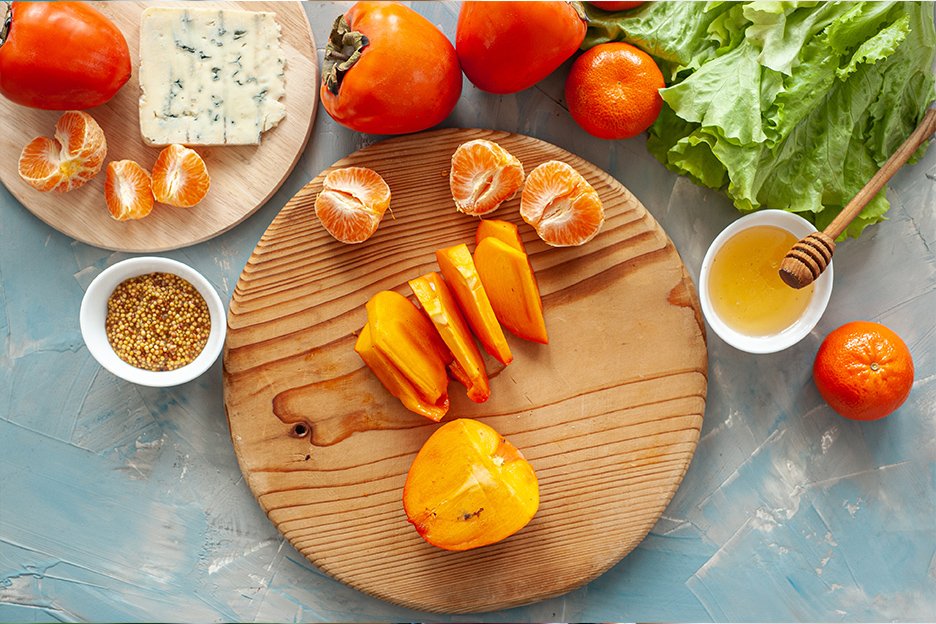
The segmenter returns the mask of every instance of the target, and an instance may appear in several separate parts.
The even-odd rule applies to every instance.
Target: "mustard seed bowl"
[[[91,354],[102,367],[118,377],[135,384],[152,387],[167,387],[179,385],[195,379],[211,367],[221,353],[226,335],[226,315],[224,306],[216,290],[206,278],[190,266],[171,259],[153,256],[132,258],[118,263],[106,269],[91,282],[82,300],[80,311],[80,327],[83,338]],[[105,324],[108,312],[108,300],[116,288],[126,280],[153,273],[167,273],[182,278],[194,287],[205,301],[210,317],[210,331],[205,345],[192,361],[172,370],[149,370],[137,367],[121,359],[109,341]]]

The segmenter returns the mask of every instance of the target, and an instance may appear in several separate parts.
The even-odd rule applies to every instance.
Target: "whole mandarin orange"
[[[663,75],[650,55],[636,47],[622,42],[610,42],[595,46],[580,56],[572,65],[565,84],[565,96],[570,114],[579,126],[595,137],[612,140],[631,138],[647,130],[659,116],[663,102],[658,90],[665,86]]]
[[[831,332],[820,345],[813,366],[813,378],[822,397],[837,413],[849,419],[865,421],[878,420],[892,413],[904,403],[910,393],[914,378],[914,368],[911,353],[902,339],[893,331],[881,324],[867,321],[853,321],[845,324]]]

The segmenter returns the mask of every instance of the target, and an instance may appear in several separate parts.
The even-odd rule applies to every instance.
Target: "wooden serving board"
[[[332,166],[368,166],[384,176],[392,191],[391,207],[373,238],[360,245],[343,245],[328,235],[315,216],[313,203],[326,171],[308,184],[282,209],[256,247],[237,284],[230,307],[224,358],[224,401],[236,456],[251,491],[275,526],[308,559],[326,573],[352,587],[389,602],[423,611],[465,613],[507,608],[562,594],[590,581],[621,559],[645,537],[673,496],[693,456],[703,418],[707,384],[706,336],[696,291],[674,245],[637,199],[611,176],[566,151],[530,137],[484,130],[447,129],[389,139],[358,151]],[[518,447],[536,470],[541,488],[541,507],[528,526],[500,543],[464,552],[443,551],[425,543],[406,519],[401,500],[406,474],[421,445],[439,425],[408,411],[386,391],[353,350],[357,332],[366,323],[365,302],[378,291],[391,288],[412,297],[406,281],[437,268],[434,250],[466,241],[472,250],[477,219],[456,212],[448,185],[449,161],[458,144],[478,137],[495,140],[521,160],[527,172],[546,160],[561,159],[578,169],[600,193],[607,217],[600,235],[579,248],[550,248],[518,216],[519,197],[509,200],[491,216],[518,222],[541,289],[550,344],[542,346],[507,335],[515,360],[506,368],[487,356],[492,395],[485,404],[472,404],[457,381],[450,384],[451,408],[445,420],[466,416],[487,422]]]
[[[106,249],[133,252],[162,251],[184,247],[209,239],[240,223],[269,199],[293,169],[310,137],[318,96],[318,65],[312,31],[300,2],[209,2],[206,7],[275,12],[281,31],[281,45],[286,57],[286,116],[275,128],[263,133],[260,146],[195,147],[206,162],[212,183],[207,197],[194,208],[176,208],[158,203],[145,219],[118,222],[111,217],[106,205],[104,191],[107,163],[114,160],[134,160],[149,172],[161,149],[145,145],[140,135],[138,105],[140,90],[138,78],[140,15],[147,6],[192,6],[184,2],[91,2],[118,26],[127,40],[133,66],[131,78],[107,104],[87,110],[103,129],[109,147],[102,172],[84,186],[64,194],[44,193],[33,189],[18,176],[17,165],[22,148],[37,135],[53,136],[61,112],[38,110],[19,106],[0,96],[0,116],[3,120],[3,130],[0,134],[0,180],[23,205],[51,227],[79,241]]]

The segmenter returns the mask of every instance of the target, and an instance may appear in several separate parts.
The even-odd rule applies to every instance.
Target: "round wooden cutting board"
[[[138,105],[140,90],[138,78],[140,22],[141,12],[152,2],[91,2],[117,25],[128,42],[133,68],[131,78],[109,103],[87,110],[104,131],[108,147],[104,168],[91,182],[66,194],[44,193],[33,189],[18,176],[17,165],[21,149],[36,136],[53,136],[61,112],[38,110],[19,106],[0,96],[0,116],[3,120],[3,130],[0,134],[0,180],[28,210],[52,227],[81,242],[107,249],[132,252],[164,251],[192,245],[216,236],[246,219],[272,196],[295,166],[310,137],[318,95],[318,66],[315,46],[307,16],[299,2],[212,2],[199,5],[214,8],[274,12],[281,29],[281,46],[286,57],[286,116],[277,126],[262,134],[260,146],[229,146],[195,147],[206,162],[212,183],[207,197],[194,208],[178,208],[158,203],[145,219],[118,222],[111,217],[106,205],[104,191],[107,163],[117,160],[134,160],[149,172],[161,149],[144,144],[140,134]],[[185,2],[160,2],[159,7],[192,6]]]
[[[373,237],[361,245],[345,245],[334,240],[319,223],[312,204],[326,172],[304,187],[276,217],[251,256],[237,284],[230,307],[224,358],[224,401],[236,455],[248,485],[268,517],[296,549],[327,574],[356,589],[389,602],[422,611],[468,613],[513,607],[565,593],[595,578],[631,551],[652,528],[675,492],[693,456],[703,419],[707,384],[706,336],[696,291],[674,245],[637,199],[612,177],[569,152],[530,137],[484,130],[447,129],[394,138],[366,147],[332,166],[368,166],[382,175],[392,190],[391,208]],[[424,542],[406,519],[401,500],[406,475],[417,451],[439,424],[412,413],[386,391],[353,350],[357,333],[366,322],[365,303],[377,291],[391,289],[412,297],[406,281],[436,269],[435,249],[465,242],[472,251],[477,219],[456,212],[448,185],[450,157],[460,143],[476,138],[493,139],[521,160],[527,173],[546,160],[558,159],[575,166],[598,191],[606,209],[606,222],[598,236],[579,248],[550,248],[519,218],[517,196],[489,216],[518,222],[542,293],[550,343],[542,346],[507,335],[515,360],[505,368],[486,355],[492,395],[485,404],[472,404],[457,381],[450,384],[451,409],[443,422],[460,417],[477,418],[492,426],[523,452],[540,478],[541,506],[532,521],[518,533],[497,544],[463,552],[443,551]]]

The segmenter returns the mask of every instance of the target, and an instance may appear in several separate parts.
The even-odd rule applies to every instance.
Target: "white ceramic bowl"
[[[726,325],[714,311],[709,295],[709,275],[711,266],[716,254],[727,240],[739,232],[750,227],[768,225],[783,228],[795,235],[798,240],[816,231],[815,227],[805,219],[793,213],[781,210],[762,210],[747,215],[732,223],[717,236],[705,255],[700,272],[699,293],[703,313],[710,326],[725,342],[738,349],[749,353],[760,354],[778,352],[795,344],[811,332],[823,314],[830,298],[833,284],[833,267],[831,262],[814,283],[812,297],[804,313],[791,325],[778,333],[762,336],[752,336],[741,333]]]
[[[80,310],[80,327],[84,341],[95,360],[114,375],[138,385],[154,387],[167,387],[183,384],[201,375],[216,361],[222,349],[226,332],[226,317],[223,303],[213,286],[198,272],[189,266],[171,259],[159,257],[138,257],[122,261],[106,269],[91,282],[83,298]],[[116,287],[124,280],[153,272],[172,273],[186,280],[196,288],[207,304],[210,313],[211,329],[207,343],[201,352],[191,363],[171,371],[151,371],[135,367],[122,360],[112,348],[107,338],[105,327],[108,299]]]

